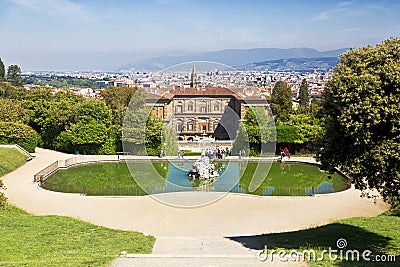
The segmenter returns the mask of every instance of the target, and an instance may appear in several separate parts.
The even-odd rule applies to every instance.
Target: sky
[[[154,56],[164,56],[190,52],[211,51],[235,48],[283,48],[308,47],[322,51],[350,47],[358,47],[380,43],[390,37],[400,37],[400,1],[394,0],[378,1],[366,0],[352,1],[282,0],[278,1],[194,0],[116,0],[112,1],[94,0],[0,0],[0,57],[6,65],[17,64],[25,71],[42,70],[110,70]]]

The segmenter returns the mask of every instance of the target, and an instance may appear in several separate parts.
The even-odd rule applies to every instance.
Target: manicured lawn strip
[[[336,243],[339,238],[344,238],[347,242],[347,246],[344,250],[348,249],[353,250],[357,249],[360,253],[360,259],[363,250],[372,250],[371,258],[375,255],[387,254],[396,255],[396,263],[384,262],[368,262],[362,261],[358,262],[352,261],[331,261],[327,254],[322,261],[310,262],[311,266],[387,266],[399,266],[400,260],[400,217],[394,216],[385,216],[383,215],[375,217],[362,217],[352,218],[336,221],[327,225],[315,228],[292,232],[284,233],[269,234],[258,236],[261,246],[267,245],[268,249],[283,250],[288,252],[293,249],[300,252],[304,250],[312,250],[316,251],[317,258],[321,255],[321,251],[330,247],[333,249],[338,249]]]
[[[201,152],[196,152],[189,150],[183,150],[184,152],[184,156],[201,156]]]
[[[16,149],[12,148],[0,148],[0,177],[10,172],[24,164],[26,162],[27,156],[21,153]]]
[[[93,225],[73,218],[58,216],[35,216],[13,206],[8,205],[6,209],[0,212],[0,266],[104,266],[109,263],[120,254],[123,250],[129,253],[151,253],[155,240],[154,236],[146,236],[137,232],[110,229],[103,227]]]

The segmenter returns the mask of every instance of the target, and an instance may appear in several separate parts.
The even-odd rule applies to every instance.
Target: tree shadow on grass
[[[341,238],[346,239],[347,245],[342,251],[351,250],[358,250],[360,253],[360,258],[363,251],[368,250],[372,250],[371,259],[374,255],[385,254],[382,250],[387,246],[391,238],[382,236],[375,233],[370,232],[358,227],[350,225],[338,223],[331,224],[315,228],[291,232],[266,234],[254,236],[244,236],[228,237],[229,239],[240,243],[245,247],[251,249],[259,250],[264,249],[266,245],[269,250],[274,249],[294,250],[301,251],[307,249],[320,250],[338,249],[337,240]],[[370,265],[366,262],[341,261],[333,263],[338,266],[361,266]],[[399,266],[400,255],[396,255],[396,263],[385,262],[382,266]],[[369,264],[377,266],[377,261]]]

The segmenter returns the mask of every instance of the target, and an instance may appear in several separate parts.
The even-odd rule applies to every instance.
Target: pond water
[[[192,166],[193,162],[137,162],[101,163],[81,165],[64,170],[60,170],[49,176],[43,185],[45,189],[62,192],[81,193],[84,186],[88,195],[141,195],[171,192],[194,191],[229,192],[269,196],[304,196],[311,195],[313,190],[317,194],[331,193],[346,190],[347,178],[337,172],[332,174],[324,172],[316,165],[298,163],[244,162],[215,162],[215,167],[221,176],[212,180],[202,180],[189,178],[187,172]],[[261,173],[261,182],[255,190],[249,190],[249,186],[256,173],[255,168],[270,167],[269,173]]]

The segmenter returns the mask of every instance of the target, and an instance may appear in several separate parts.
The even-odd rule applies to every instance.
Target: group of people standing
[[[179,159],[182,158],[183,160],[185,153],[183,150],[178,150],[178,153],[177,154]]]
[[[211,149],[206,149],[204,153],[205,155],[211,159],[221,159],[225,158],[225,157],[230,155],[231,152],[229,148],[227,146],[225,149],[221,148]]]

